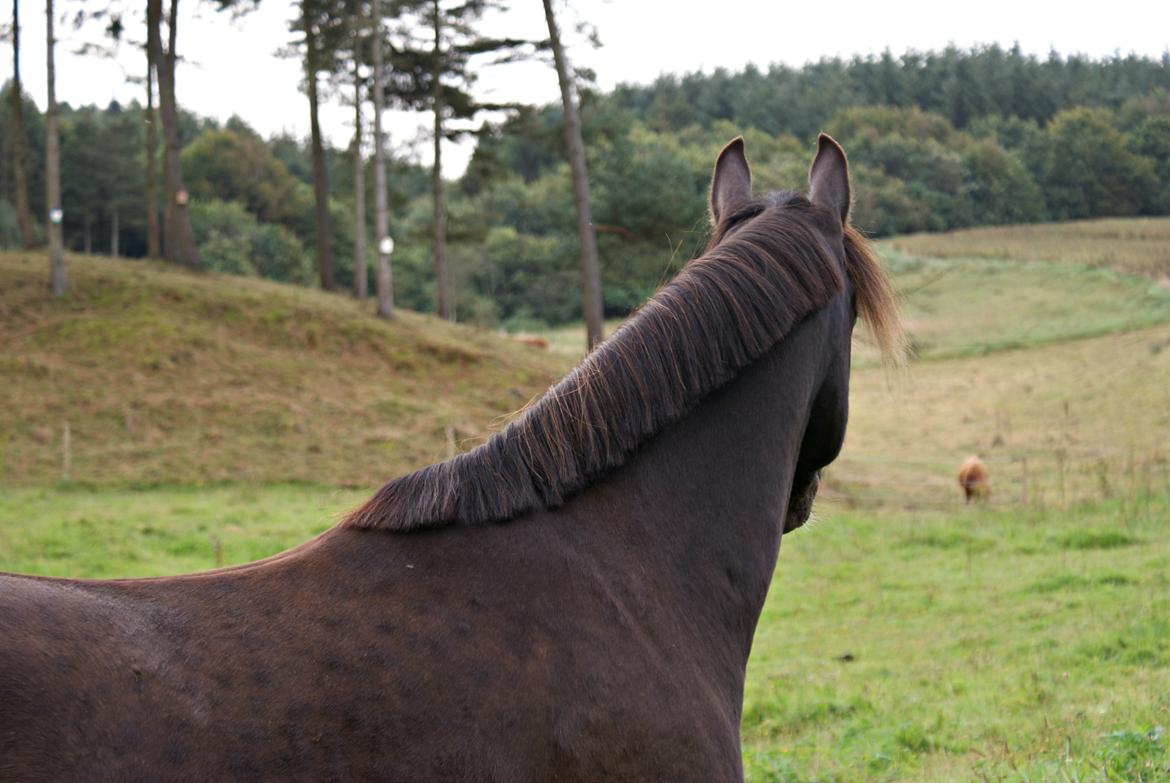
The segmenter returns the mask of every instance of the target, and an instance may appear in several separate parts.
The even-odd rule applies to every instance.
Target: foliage
[[[219,199],[238,202],[260,221],[280,224],[306,241],[311,240],[313,229],[313,205],[311,188],[293,175],[267,144],[247,128],[228,129],[207,129],[185,147],[181,156],[184,179],[193,199]]]
[[[1071,219],[1095,216],[1114,216],[1138,214],[1155,198],[1157,186],[1153,162],[1128,150],[1125,136],[1113,126],[1110,113],[1102,109],[1076,108],[1056,114],[1048,128],[1049,148],[1044,179],[1050,211],[1057,219]]]
[[[807,138],[823,128],[834,115],[851,106],[878,105],[920,109],[943,117],[960,130],[990,114],[1045,124],[1063,109],[1082,104],[1119,110],[1130,99],[1170,90],[1170,58],[1155,59],[1123,54],[1098,60],[1080,54],[1063,57],[1054,51],[1045,58],[1025,54],[1017,44],[1009,49],[994,44],[965,50],[952,46],[936,52],[909,51],[899,57],[887,51],[879,55],[828,58],[798,68],[776,63],[764,71],[750,65],[736,74],[720,68],[709,74],[664,75],[649,86],[621,85],[612,96],[620,106],[645,119],[657,130],[680,130],[693,122],[708,127],[718,120],[729,120],[742,127],[756,127]]]
[[[201,258],[208,269],[240,275],[259,276],[275,280],[311,285],[315,279],[312,261],[297,237],[283,226],[261,223],[239,203],[214,199],[193,201],[189,210]]]

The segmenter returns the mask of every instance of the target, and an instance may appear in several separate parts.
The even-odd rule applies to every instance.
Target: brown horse
[[[988,471],[979,456],[969,456],[961,465],[957,476],[959,484],[964,492],[965,502],[970,503],[972,499],[980,501],[986,501],[990,498],[991,488]]]
[[[851,333],[859,312],[889,349],[899,341],[889,288],[864,240],[847,223],[850,195],[846,158],[834,141],[821,136],[807,197],[787,192],[753,198],[741,139],[728,144],[717,160],[711,190],[712,239],[707,249],[538,403],[476,450],[391,482],[341,524],[297,548],[253,564],[175,578],[99,581],[0,575],[0,781],[334,780],[461,781],[740,780],[739,726],[746,661],[783,534],[805,523],[822,468],[835,458],[845,433]]]

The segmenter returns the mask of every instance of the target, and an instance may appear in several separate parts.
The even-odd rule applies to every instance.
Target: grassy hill
[[[0,365],[4,402],[0,407],[0,485],[51,484],[63,476],[63,427],[70,426],[72,479],[77,482],[106,486],[241,481],[255,483],[299,481],[339,486],[374,486],[389,477],[446,456],[452,439],[459,449],[477,440],[500,417],[519,408],[559,376],[566,361],[498,337],[403,311],[393,323],[381,322],[349,297],[240,277],[190,274],[150,263],[70,256],[71,294],[54,302],[46,291],[43,255],[0,254]]]

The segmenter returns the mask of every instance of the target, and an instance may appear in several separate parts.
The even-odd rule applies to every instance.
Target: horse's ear
[[[839,215],[843,225],[847,222],[851,201],[850,183],[847,159],[845,153],[839,144],[825,133],[821,133],[818,140],[818,151],[812,163],[809,174],[809,199],[812,203],[830,208]]]
[[[709,195],[711,226],[716,226],[722,218],[738,207],[747,203],[751,200],[752,189],[750,168],[744,153],[744,143],[742,137],[736,137],[723,148],[716,160]]]

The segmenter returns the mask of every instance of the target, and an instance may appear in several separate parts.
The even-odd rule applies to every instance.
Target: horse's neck
[[[729,653],[746,657],[774,568],[797,459],[812,401],[824,371],[820,358],[827,320],[819,315],[806,320],[785,339],[726,386],[709,396],[693,412],[649,441],[627,465],[571,502],[569,507],[584,517],[608,517],[597,528],[599,537],[617,538],[598,543],[610,547],[605,558],[619,568],[635,568],[653,582],[657,601],[681,599],[689,621],[701,625],[704,634],[718,634],[727,640]]]

